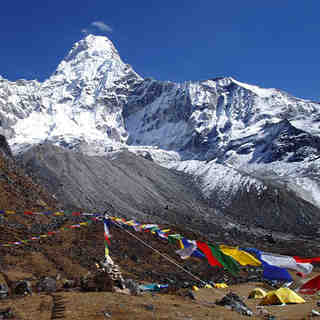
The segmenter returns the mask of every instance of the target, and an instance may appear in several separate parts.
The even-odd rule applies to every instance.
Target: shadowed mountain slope
[[[27,172],[34,176],[63,203],[65,207],[78,208],[89,210],[104,211],[112,206],[121,215],[134,218],[148,217],[152,220],[186,224],[198,224],[202,218],[209,217],[212,224],[218,216],[213,208],[209,208],[201,198],[201,194],[188,175],[161,167],[153,162],[129,152],[123,152],[116,154],[113,158],[90,156],[46,144],[29,149],[20,159]]]
[[[179,171],[166,169],[149,160],[126,151],[114,154],[113,157],[89,156],[64,149],[48,144],[43,144],[30,149],[20,157],[20,161],[30,175],[36,177],[41,184],[57,197],[65,207],[104,212],[112,206],[117,214],[130,218],[147,219],[157,222],[177,224],[210,234],[214,234],[228,229],[229,222],[239,222],[251,227],[260,226],[273,230],[303,233],[309,233],[314,231],[319,217],[319,210],[311,204],[301,199],[293,192],[289,191],[283,186],[262,178],[250,176],[246,173],[217,164],[214,168],[209,164],[207,169],[202,170],[207,174],[211,169],[211,176],[215,176],[216,185],[211,188],[209,193],[205,195],[200,191],[204,189],[199,172],[194,176]]]
[[[34,182],[31,177],[27,176],[23,169],[18,166],[13,158],[11,158],[11,151],[4,136],[0,136],[0,210],[7,209],[18,209],[22,211],[24,210],[39,209],[58,208],[58,201],[51,196],[42,186]]]

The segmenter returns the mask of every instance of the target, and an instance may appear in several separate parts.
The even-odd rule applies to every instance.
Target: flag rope
[[[0,247],[12,247],[18,245],[25,245],[33,242],[33,240],[38,240],[52,236],[64,231],[71,229],[80,228],[84,226],[88,226],[91,222],[98,220],[95,218],[91,218],[90,220],[84,221],[77,224],[70,225],[61,227],[55,230],[47,232],[47,233],[34,236],[28,239],[20,240],[17,236],[15,237],[19,239],[19,241],[13,241],[6,243],[1,243],[0,241]]]
[[[124,228],[118,223],[112,220],[111,221],[111,222],[130,235],[147,247],[149,248],[164,258],[168,261],[173,264],[198,281],[206,285],[207,283],[199,278],[199,277],[195,275],[186,269],[184,268],[172,259],[167,256],[163,254],[158,250],[154,248],[150,245],[132,233]]]

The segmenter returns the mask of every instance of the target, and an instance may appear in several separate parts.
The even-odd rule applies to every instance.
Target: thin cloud
[[[86,35],[88,35],[89,34],[89,30],[87,29],[82,29],[81,32],[82,33]]]
[[[91,26],[95,27],[101,31],[104,32],[111,32],[113,31],[111,27],[103,22],[101,21],[95,21],[91,23]],[[85,28],[84,30],[86,30]]]

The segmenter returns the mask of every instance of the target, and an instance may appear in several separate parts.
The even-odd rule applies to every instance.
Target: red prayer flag
[[[197,247],[204,253],[207,258],[210,265],[213,266],[217,266],[222,267],[221,263],[214,257],[211,250],[206,243],[200,241],[196,241]]]
[[[77,225],[72,225],[68,227],[72,229],[76,228],[80,228],[81,227],[80,224],[75,224]]]
[[[304,284],[302,286],[298,291],[304,294],[313,294],[318,291],[320,290],[320,275],[319,275],[314,278],[310,280]]]
[[[306,258],[302,258],[298,256],[294,256],[293,258],[295,259],[297,263],[305,263],[320,262],[320,257]]]
[[[105,242],[106,240],[108,244],[111,245],[111,244],[110,240],[106,234],[105,232],[104,234]]]
[[[111,221],[105,218],[103,219],[104,223],[104,237],[106,242],[110,245],[111,245],[109,238],[111,237],[111,236],[108,225],[110,222]]]

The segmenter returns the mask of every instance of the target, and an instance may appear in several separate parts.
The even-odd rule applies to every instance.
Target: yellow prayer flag
[[[5,213],[8,214],[15,214],[15,211],[11,210],[5,210]]]
[[[220,250],[225,254],[230,256],[234,259],[240,264],[244,266],[247,265],[256,266],[260,266],[261,264],[261,262],[252,255],[246,252],[247,251],[239,250],[239,249],[235,247],[231,247],[224,245],[220,245]]]
[[[62,212],[56,212],[52,215],[59,216],[60,216],[65,214]]]

